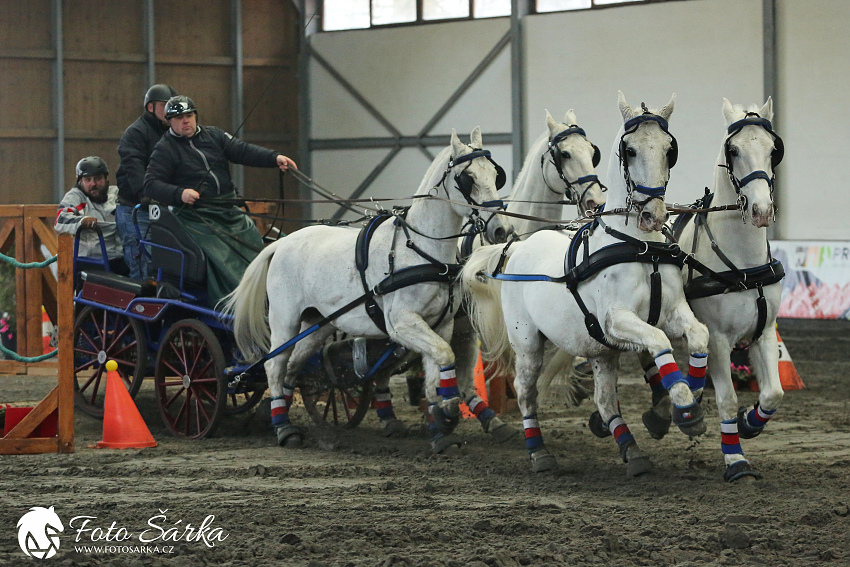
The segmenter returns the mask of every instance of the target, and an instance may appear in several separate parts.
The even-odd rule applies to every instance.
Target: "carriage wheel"
[[[228,389],[226,396],[226,402],[224,411],[225,415],[235,415],[244,413],[255,407],[261,400],[267,387],[265,384],[254,386],[248,388],[232,389]]]
[[[371,379],[352,385],[335,385],[325,389],[318,388],[314,386],[300,386],[300,390],[305,409],[315,423],[325,423],[342,428],[354,428],[361,422],[370,408],[373,395],[373,385]]]
[[[132,398],[138,393],[145,375],[146,346],[144,329],[139,321],[125,315],[90,306],[86,306],[78,315],[74,327],[75,406],[92,417],[103,418],[106,387],[106,362],[111,359],[118,363],[118,371]]]
[[[197,320],[185,319],[175,323],[168,329],[158,351],[154,381],[157,401],[165,426],[176,436],[193,439],[201,439],[213,433],[225,408],[226,401],[226,381],[224,375],[224,356],[218,339],[207,325]]]

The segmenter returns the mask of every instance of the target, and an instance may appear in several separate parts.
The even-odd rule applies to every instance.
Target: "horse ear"
[[[554,119],[551,115],[547,109],[546,111],[546,117],[547,125],[549,132],[549,139],[553,138],[556,134],[560,132],[560,126]]]
[[[669,102],[665,106],[661,108],[658,114],[663,118],[668,121],[673,112],[675,104],[676,96],[674,92]]]
[[[470,133],[470,141],[472,146],[476,148],[482,148],[483,144],[480,126],[476,126],[474,130]]]
[[[452,156],[456,157],[462,154],[465,150],[465,146],[458,137],[455,129],[452,129],[451,140],[452,152]]]
[[[568,125],[577,125],[577,120],[573,109],[569,109],[566,114],[565,117],[565,123]]]
[[[773,117],[773,104],[772,97],[769,96],[763,107],[760,109],[759,114],[762,118],[772,121]]]
[[[735,109],[731,102],[727,98],[723,97],[723,114],[727,124],[728,125],[735,121],[736,117],[735,113]]]
[[[618,91],[618,105],[624,122],[625,122],[635,117],[635,112],[628,104],[622,91]]]

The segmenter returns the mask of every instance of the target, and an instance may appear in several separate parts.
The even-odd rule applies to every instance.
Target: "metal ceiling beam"
[[[338,138],[328,139],[315,139],[309,141],[309,150],[331,150],[354,149],[385,148],[401,147],[399,148],[438,146],[442,147],[448,144],[449,135],[432,135],[430,136],[404,136],[396,138],[390,137]],[[493,144],[510,144],[512,140],[512,133],[495,133],[487,135],[487,142]]]

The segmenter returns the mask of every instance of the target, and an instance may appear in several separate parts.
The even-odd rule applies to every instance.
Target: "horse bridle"
[[[640,103],[644,113],[625,122],[624,130],[619,143],[619,160],[622,168],[627,190],[627,210],[640,210],[653,199],[659,199],[664,200],[666,192],[667,184],[659,187],[647,187],[633,182],[630,175],[625,137],[636,131],[639,126],[646,122],[656,122],[667,135],[671,136],[671,147],[667,154],[668,170],[675,166],[678,156],[678,146],[676,138],[669,132],[667,120],[660,116],[652,113],[648,110],[644,103]],[[648,196],[646,200],[639,202],[633,200],[634,191]]]
[[[742,192],[743,187],[753,180],[763,179],[767,182],[770,189],[770,197],[773,208],[774,222],[776,214],[776,208],[774,201],[775,167],[781,163],[784,155],[784,143],[779,135],[773,131],[771,122],[754,112],[747,112],[744,118],[733,123],[727,128],[727,137],[724,143],[724,151],[725,163],[718,166],[726,169],[737,196],[737,203],[742,216],[742,222],[746,222],[745,215],[747,204],[747,198]],[[763,170],[757,170],[750,173],[741,179],[737,178],[733,172],[731,149],[731,139],[745,127],[750,125],[762,127],[771,135],[774,141],[774,149],[771,154],[771,175]]]
[[[599,180],[597,175],[588,175],[580,177],[571,182],[567,179],[563,170],[562,157],[558,144],[569,136],[578,133],[586,139],[586,131],[574,124],[549,139],[547,150],[541,156],[541,171],[544,166],[546,155],[550,155],[552,164],[555,168],[558,175],[565,185],[564,195],[567,199],[564,204],[578,205],[583,199],[586,194],[594,184],[599,184],[602,191],[608,190]],[[593,149],[592,164],[594,168],[598,165],[601,159],[601,153],[597,146],[588,141]],[[556,194],[562,194],[553,188],[546,179],[544,170],[543,180],[549,190]],[[587,184],[584,190],[579,194],[575,186]]]
[[[472,205],[468,223],[472,225],[473,234],[481,233],[486,234],[488,224],[496,215],[492,215],[485,222],[480,216],[478,207],[490,207],[500,209],[505,209],[505,203],[500,199],[478,203],[472,198],[471,194],[474,182],[466,170],[471,166],[471,161],[480,157],[485,157],[496,168],[496,190],[502,189],[506,182],[506,174],[503,168],[492,159],[490,151],[474,147],[472,152],[450,159],[440,180],[434,187],[442,186],[447,198],[451,198],[445,183],[451,170],[455,167],[464,163],[469,163],[462,171],[454,176],[456,187],[468,204]]]

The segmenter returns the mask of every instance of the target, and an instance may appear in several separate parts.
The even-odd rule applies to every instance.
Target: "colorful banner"
[[[822,319],[850,319],[850,242],[838,241],[774,241],[770,243],[773,256],[782,262],[787,275],[782,282],[782,300],[778,317]]]

